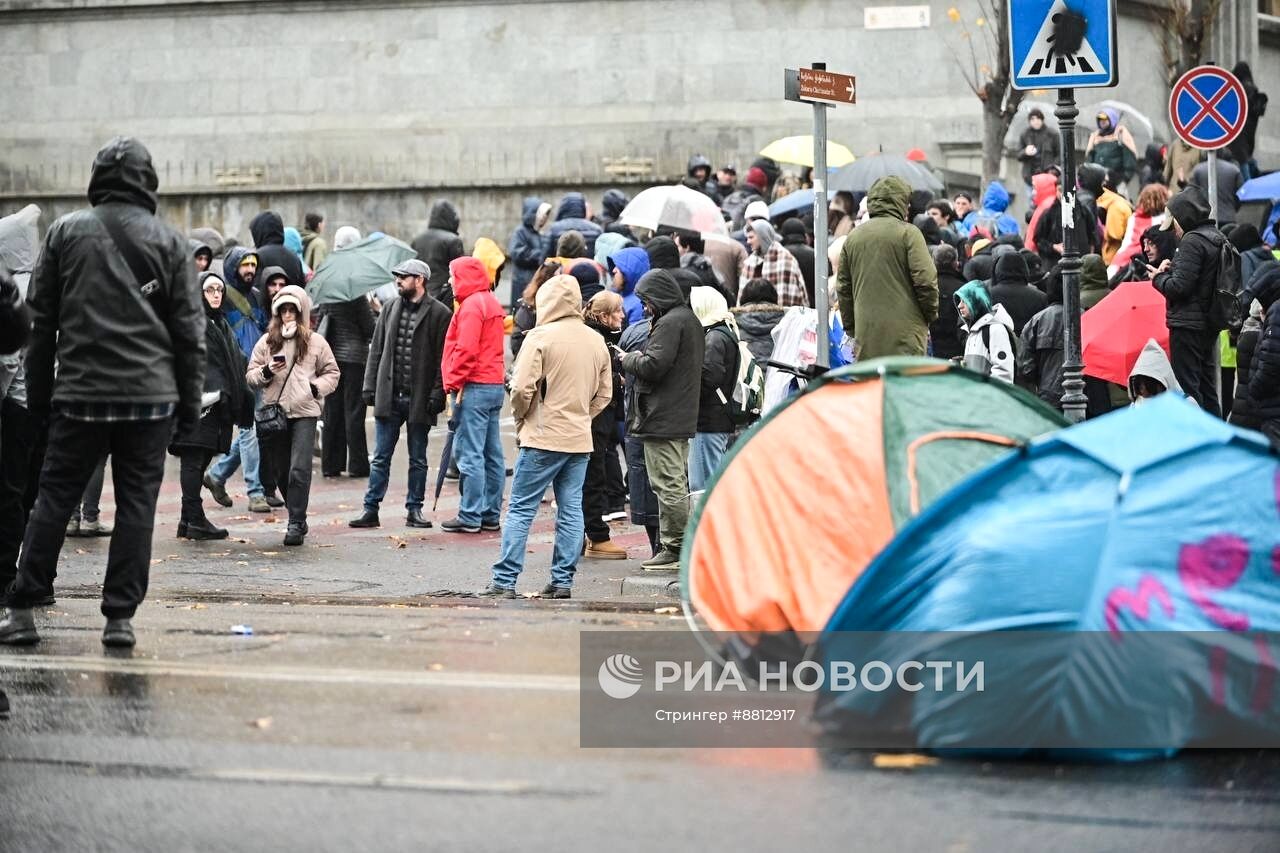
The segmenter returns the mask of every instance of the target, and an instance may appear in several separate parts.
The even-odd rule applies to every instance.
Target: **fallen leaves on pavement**
[[[933,766],[939,763],[938,758],[914,753],[904,754],[876,754],[873,758],[873,766],[878,769],[913,769],[919,767]]]

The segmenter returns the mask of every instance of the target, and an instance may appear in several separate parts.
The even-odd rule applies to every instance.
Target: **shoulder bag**
[[[254,416],[255,430],[259,440],[266,440],[278,437],[285,434],[288,430],[286,413],[280,403],[296,361],[296,359],[287,372],[276,401],[262,406],[255,411]]]

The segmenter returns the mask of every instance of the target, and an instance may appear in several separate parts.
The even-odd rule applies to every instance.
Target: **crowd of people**
[[[677,570],[692,494],[706,488],[742,429],[800,384],[776,362],[813,363],[815,263],[826,263],[835,315],[858,361],[889,355],[931,355],[1033,391],[1050,406],[1063,406],[1063,197],[1070,191],[1081,269],[1081,307],[1087,311],[1123,281],[1147,281],[1166,298],[1170,350],[1145,348],[1126,389],[1091,377],[1086,382],[1089,417],[1161,392],[1181,393],[1208,411],[1280,438],[1280,228],[1236,223],[1234,194],[1211,221],[1204,163],[1182,151],[1143,159],[1139,184],[1125,170],[1138,159],[1120,118],[1105,111],[1070,187],[1058,170],[1056,140],[1033,110],[1018,153],[1030,206],[1021,222],[1009,213],[1011,196],[1001,182],[939,198],[894,175],[831,200],[828,257],[815,258],[812,215],[803,210],[771,218],[768,204],[810,180],[761,157],[744,174],[693,156],[683,183],[720,206],[729,236],[670,227],[639,229],[620,221],[629,197],[617,188],[604,193],[597,213],[582,193],[570,192],[555,203],[526,198],[517,228],[504,243],[481,236],[467,253],[457,206],[437,200],[411,257],[389,270],[394,286],[315,307],[309,278],[363,237],[351,224],[329,233],[322,213],[308,213],[297,230],[268,210],[251,220],[252,247],[202,227],[183,239],[155,216],[157,177],[144,146],[118,138],[98,154],[89,187],[90,208],[59,219],[48,231],[21,310],[30,310],[30,338],[5,380],[2,524],[22,539],[0,554],[0,582],[8,608],[0,643],[35,642],[31,608],[51,599],[58,555],[66,535],[112,535],[102,607],[107,645],[133,643],[130,620],[145,595],[155,509],[166,449],[180,459],[180,539],[217,540],[229,535],[205,513],[203,491],[223,508],[234,505],[226,484],[240,469],[250,512],[287,511],[286,546],[303,545],[318,431],[322,477],[368,478],[363,507],[351,527],[380,528],[393,456],[403,430],[409,455],[405,526],[426,528],[427,442],[430,428],[447,419],[460,494],[458,512],[439,527],[458,536],[500,530],[503,544],[482,597],[514,598],[531,523],[549,488],[554,497],[556,537],[546,598],[569,598],[579,559],[628,559],[610,535],[610,522],[628,518],[648,532],[647,572]],[[96,518],[104,462],[109,457],[116,489],[114,530]],[[508,470],[498,425],[508,398],[516,425],[518,456]],[[1243,326],[1222,317],[1214,302],[1225,287],[1249,309]],[[366,442],[365,417],[373,408],[373,453]]]

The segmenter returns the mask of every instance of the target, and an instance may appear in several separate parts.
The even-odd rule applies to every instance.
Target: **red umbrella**
[[[1169,332],[1165,322],[1166,300],[1149,282],[1124,282],[1084,314],[1081,320],[1081,335],[1086,375],[1127,386],[1130,372],[1147,341],[1153,337],[1168,354],[1169,350]]]

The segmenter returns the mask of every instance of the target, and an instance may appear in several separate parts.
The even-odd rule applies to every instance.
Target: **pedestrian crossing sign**
[[[1118,81],[1116,57],[1116,0],[1011,0],[1008,4],[1009,37],[1013,88],[1021,90],[1060,88],[1089,88],[1114,86]]]

